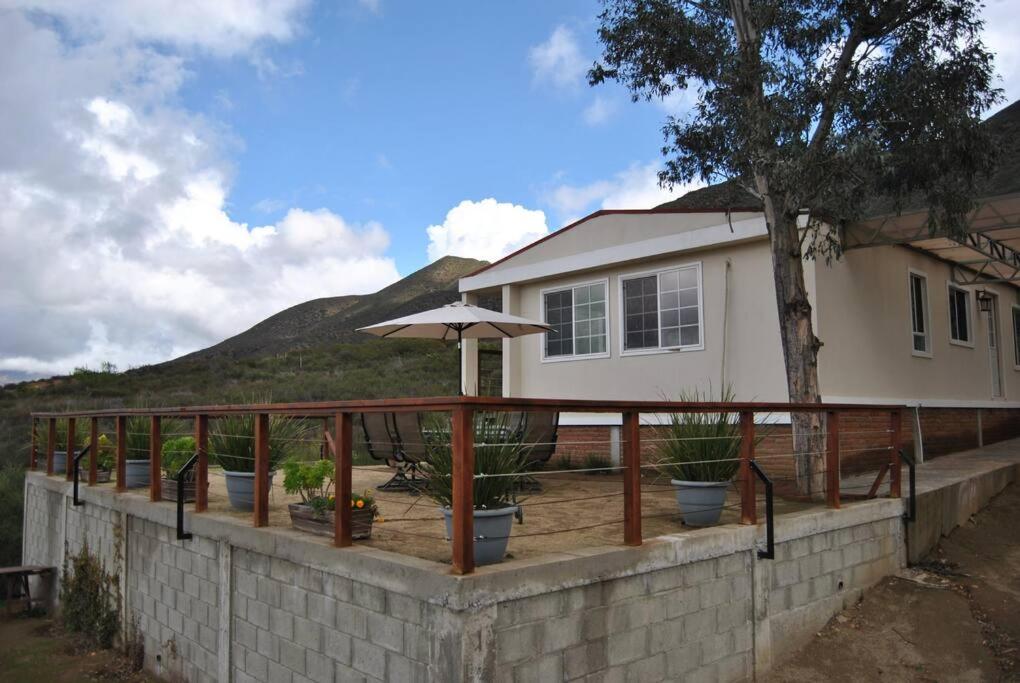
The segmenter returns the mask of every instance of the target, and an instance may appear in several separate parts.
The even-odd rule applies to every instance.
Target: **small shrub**
[[[587,472],[584,474],[595,475],[608,475],[613,473],[608,468],[613,467],[610,459],[607,455],[591,453],[585,456],[581,469],[604,470],[600,471]]]
[[[107,572],[97,557],[91,554],[86,540],[78,554],[71,557],[64,568],[60,591],[62,621],[67,630],[78,633],[91,645],[103,648],[110,648],[119,629],[119,618],[116,597],[118,586],[117,578]]]
[[[194,437],[188,436],[182,436],[168,439],[163,443],[161,457],[161,464],[164,478],[175,479],[179,470],[196,452],[196,443]],[[194,470],[190,470],[189,478],[194,478]]]
[[[731,480],[738,470],[741,444],[740,426],[730,413],[690,413],[672,413],[663,428],[662,438],[656,442],[657,461],[673,479],[698,482],[723,482]],[[696,389],[691,392],[682,392],[679,399],[684,402],[706,402],[712,400],[709,391],[703,394]],[[726,388],[720,397],[720,402],[732,402],[734,398],[733,389]]]

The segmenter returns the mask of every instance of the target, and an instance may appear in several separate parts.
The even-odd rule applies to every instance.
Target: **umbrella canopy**
[[[419,338],[450,340],[456,339],[459,347],[462,339],[492,339],[509,338],[550,331],[551,327],[543,323],[460,302],[456,302],[438,308],[357,329],[380,337]],[[462,364],[458,362],[459,376],[458,387],[462,394]]]
[[[474,305],[457,302],[434,309],[361,328],[357,330],[383,337],[425,338],[449,340],[456,339],[491,339],[508,338],[549,331],[551,327],[543,323],[479,307]]]

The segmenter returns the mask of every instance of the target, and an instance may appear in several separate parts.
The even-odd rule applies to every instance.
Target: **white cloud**
[[[598,94],[588,107],[586,107],[583,113],[584,120],[588,125],[593,126],[601,125],[607,122],[616,114],[618,107],[616,102],[603,97]]]
[[[557,213],[566,224],[596,209],[647,209],[680,196],[690,190],[702,186],[699,182],[671,190],[660,187],[658,179],[659,162],[653,161],[646,164],[634,163],[624,170],[614,174],[612,178],[599,180],[585,185],[561,184],[550,189],[545,195],[545,200]]]
[[[583,84],[587,66],[587,62],[580,49],[573,31],[564,25],[556,27],[548,39],[544,42],[531,48],[529,52],[529,63],[536,81],[550,84],[561,89],[574,89]]]
[[[252,54],[258,41],[287,39],[298,31],[295,16],[302,3],[175,3],[172,11],[160,3],[108,2],[110,17],[97,2],[32,3],[56,16],[63,28],[35,12],[0,12],[0,152],[0,323],[0,372],[15,376],[57,373],[110,360],[122,367],[166,360],[225,338],[286,307],[316,297],[374,291],[398,278],[386,231],[376,223],[353,225],[329,210],[291,208],[274,224],[248,226],[229,215],[230,162],[221,155],[224,134],[218,124],[180,108],[178,95],[191,59],[178,51],[199,46],[217,55]],[[167,26],[151,24],[149,11],[166,20]],[[179,36],[185,25],[194,25],[197,35]],[[158,50],[142,43],[143,39],[162,42]],[[205,29],[219,25],[223,36]]]
[[[982,12],[982,16],[986,22],[983,34],[986,45],[995,55],[994,64],[996,70],[1002,79],[996,84],[1004,90],[1005,99],[999,108],[1020,98],[1020,44],[1016,37],[1020,31],[1020,15],[1014,0],[988,0]]]
[[[549,233],[544,212],[509,203],[500,203],[491,197],[480,201],[465,200],[449,211],[442,224],[429,226],[427,232],[429,238],[428,259],[434,261],[446,255],[452,255],[494,261]]]

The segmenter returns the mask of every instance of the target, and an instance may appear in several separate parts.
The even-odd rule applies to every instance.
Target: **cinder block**
[[[280,589],[280,604],[281,608],[298,617],[307,617],[307,594],[305,590],[292,585],[283,585]]]
[[[315,681],[331,681],[334,675],[334,661],[322,654],[308,649],[306,652],[306,662],[305,675]]]
[[[684,566],[684,585],[687,587],[695,587],[715,578],[716,564],[714,560],[706,560]]]
[[[422,662],[427,662],[429,658],[429,631],[421,627],[408,623],[404,623],[404,655],[415,661]]]
[[[288,640],[295,640],[294,629],[294,617],[290,613],[278,608],[273,608],[270,610],[269,629],[273,634]]]
[[[376,645],[360,639],[353,639],[352,644],[352,667],[357,670],[380,679],[385,678],[385,668],[386,654],[384,649]]]
[[[345,603],[338,602],[336,610],[336,628],[355,637],[362,638],[367,638],[367,616],[368,612],[356,606]]]
[[[272,579],[262,576],[257,578],[257,599],[262,602],[271,607],[281,607],[280,594],[280,584]]]
[[[799,581],[799,564],[795,559],[790,561],[778,562],[773,566],[773,571],[772,575],[773,581],[773,587],[778,588],[791,585]]]
[[[646,656],[648,649],[648,631],[647,627],[643,627],[620,633],[610,634],[607,640],[607,660],[610,665],[623,664]]]
[[[686,680],[685,676],[690,672],[696,669],[700,664],[701,657],[700,650],[700,643],[696,642],[689,642],[685,644],[671,649],[666,652],[667,672],[668,676],[676,680]]]
[[[374,612],[385,612],[385,591],[380,588],[359,582],[355,582],[353,586],[353,600],[355,604]]]
[[[322,650],[323,630],[321,625],[317,623],[301,617],[294,617],[294,640],[309,649],[318,650]]]
[[[720,578],[707,583],[702,586],[700,592],[700,604],[703,609],[712,607],[730,601],[732,597],[732,591],[731,580],[728,578]]]
[[[270,561],[270,567],[269,576],[274,579],[284,584],[293,585],[296,580],[296,576],[298,568],[295,564],[289,561],[274,557]]]
[[[610,605],[614,603],[645,594],[648,592],[648,585],[646,575],[638,575],[612,580],[605,584],[604,590],[605,604]]]
[[[841,548],[836,548],[822,553],[821,558],[821,571],[825,574],[839,570],[843,567],[843,554]]]
[[[658,598],[665,603],[666,609],[666,618],[671,619],[679,617],[691,613],[700,609],[700,587],[690,587],[664,594]]]
[[[391,616],[403,622],[414,624],[421,624],[423,615],[423,604],[418,600],[397,594],[389,591],[386,595],[386,601],[387,613]]]
[[[514,683],[531,683],[535,681],[554,681],[563,680],[563,664],[561,654],[544,656],[532,661],[514,667]]]
[[[368,640],[393,652],[402,653],[403,649],[403,622],[395,618],[380,614],[370,612],[368,616]]]
[[[725,658],[717,662],[715,675],[716,679],[720,683],[733,683],[739,681],[750,680],[752,675],[752,662],[750,656],[746,654],[736,654]]]
[[[751,616],[751,602],[748,600],[719,605],[717,608],[717,632],[722,632],[731,630],[743,624],[747,623]]]
[[[696,612],[686,616],[684,620],[684,636],[686,641],[690,641],[699,640],[717,632],[717,618],[716,609],[712,608]]]
[[[307,604],[307,615],[309,619],[325,626],[332,627],[336,624],[336,601],[331,598],[324,597],[319,595],[310,595]]]
[[[576,612],[567,616],[547,620],[543,626],[542,650],[546,652],[556,652],[578,644],[582,642],[581,624],[583,615]]]
[[[658,683],[666,678],[666,656],[660,653],[644,659],[633,662],[627,666],[626,675],[626,680],[636,683]]]
[[[278,663],[270,661],[268,667],[269,680],[272,683],[293,683],[293,672]],[[332,676],[332,671],[330,679],[319,679],[322,680],[330,680]]]
[[[328,656],[336,661],[349,666],[351,662],[351,636],[336,630],[328,629],[325,634],[325,651]]]
[[[863,549],[861,544],[851,544],[853,545],[848,545],[843,548],[843,567],[850,567],[859,564],[863,561]]]
[[[821,573],[821,555],[808,555],[800,559],[800,577],[801,581],[809,580],[817,576]]]
[[[257,630],[257,651],[273,661],[279,661],[280,657],[280,648],[278,636],[268,631],[262,630]]]
[[[245,660],[244,671],[259,681],[268,681],[268,661],[265,657],[254,651],[249,650],[246,655]]]
[[[664,622],[657,625],[649,631],[649,652],[653,654],[661,652],[667,652],[676,647],[681,646],[684,642],[684,637],[683,628],[684,620],[681,618]]]
[[[496,658],[498,663],[502,664],[516,662],[530,658],[540,651],[541,644],[540,640],[542,633],[542,624],[527,623],[522,625],[501,630],[496,633]]]
[[[280,663],[296,673],[305,674],[305,648],[300,645],[294,643],[286,640],[280,640]]]
[[[604,640],[599,640],[594,642],[578,645],[568,649],[563,654],[564,677],[568,680],[578,678],[603,669],[607,663],[607,655],[606,644]]]

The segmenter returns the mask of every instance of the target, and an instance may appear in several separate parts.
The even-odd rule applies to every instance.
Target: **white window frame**
[[[1020,371],[1020,363],[1018,363],[1018,356],[1020,356],[1020,339],[1016,332],[1016,326],[1014,319],[1020,312],[1020,304],[1014,304],[1011,305],[1011,323],[1013,335],[1013,342],[1014,346],[1013,351],[1013,367],[1014,371]]]
[[[931,294],[928,286],[929,280],[927,273],[913,268],[908,268],[908,276],[907,280],[908,290],[908,296],[907,300],[908,306],[907,325],[909,333],[909,339],[911,355],[915,357],[933,359],[932,348],[933,337],[931,326]],[[913,303],[913,293],[912,280],[913,276],[920,277],[924,282],[925,301],[922,308],[925,316],[926,329],[924,333],[926,340],[926,351],[919,351],[914,348]]]
[[[541,289],[539,293],[539,307],[542,322],[547,323],[546,317],[545,298],[546,294],[570,290],[580,287],[602,284],[604,286],[606,310],[605,316],[606,322],[605,330],[606,350],[598,353],[580,354],[573,353],[569,355],[546,356],[546,332],[535,336],[539,339],[541,363],[549,363],[579,361],[594,359],[602,359],[611,357],[611,299],[608,278],[591,280],[583,280]],[[572,332],[576,341],[575,321],[572,310]]]
[[[694,261],[664,266],[653,269],[623,273],[618,278],[617,294],[620,308],[618,326],[620,356],[635,356],[682,352],[703,351],[705,347],[704,287],[702,261]],[[686,269],[695,269],[698,285],[699,339],[698,343],[693,345],[637,349],[628,350],[625,343],[626,327],[626,305],[624,291],[624,282],[629,280],[653,275],[657,276],[665,272]],[[661,343],[661,326],[660,328],[660,345]]]
[[[973,324],[974,320],[973,311],[973,296],[971,291],[950,281],[947,281],[947,309],[949,328],[949,338],[950,344],[975,349],[975,332]],[[952,324],[952,312],[953,306],[952,295],[954,290],[962,293],[966,295],[967,321],[967,329],[970,336],[969,340],[958,339],[953,337]]]

